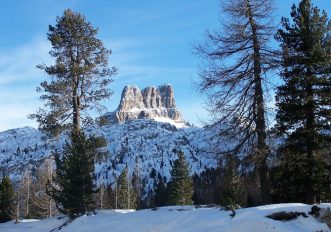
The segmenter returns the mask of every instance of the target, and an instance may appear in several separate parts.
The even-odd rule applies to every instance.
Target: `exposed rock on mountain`
[[[172,85],[164,85],[156,87],[154,86],[145,88],[141,91],[137,86],[127,86],[123,89],[120,103],[116,111],[104,115],[108,120],[111,124],[128,121],[136,119],[148,119],[165,118],[170,119],[178,123],[182,123],[183,121],[180,113],[176,107],[174,96],[174,91]]]

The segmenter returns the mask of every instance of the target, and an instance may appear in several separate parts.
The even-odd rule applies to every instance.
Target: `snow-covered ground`
[[[97,215],[89,216],[82,216],[60,230],[62,232],[104,232],[108,231],[117,232],[126,232],[130,231],[139,232],[163,232],[167,231],[176,232],[202,232],[206,231],[210,232],[214,231],[221,232],[231,231],[238,232],[242,231],[249,232],[269,231],[278,232],[296,232],[331,231],[326,224],[320,223],[307,213],[311,210],[311,206],[302,204],[278,204],[237,210],[237,215],[233,218],[230,217],[230,212],[221,210],[218,208],[197,208],[190,206],[163,207],[155,211],[150,210],[130,211],[123,210],[119,211],[108,210],[98,211]],[[54,218],[37,221],[28,221],[15,224],[11,222],[0,224],[0,231],[7,232],[46,232],[63,224],[67,220]],[[310,217],[306,218],[301,216],[296,219],[286,222],[276,221],[265,217],[265,216],[278,211],[290,211],[305,212]],[[331,204],[322,204],[323,207],[327,206],[331,208]]]

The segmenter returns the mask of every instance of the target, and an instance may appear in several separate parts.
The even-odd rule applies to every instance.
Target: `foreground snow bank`
[[[277,221],[264,217],[267,215],[275,212],[284,211],[295,211],[308,213],[312,206],[301,204],[277,204],[237,210],[236,216],[232,218],[228,215],[232,212],[226,211],[222,211],[218,208],[196,208],[192,206],[185,206],[163,207],[155,211],[149,210],[129,211],[123,210],[119,211],[109,210],[105,210],[99,211],[97,215],[80,217],[62,229],[61,232],[102,232],[106,231],[119,232],[127,231],[142,232],[150,231],[161,232],[169,231],[173,232],[177,231],[184,232],[199,232],[204,231],[213,232],[252,231],[256,232],[263,231],[286,232],[323,231],[331,231],[326,224],[320,223],[311,216],[307,218],[301,217],[291,221],[285,222]],[[9,232],[45,232],[59,226],[64,223],[67,219],[57,219],[56,218],[26,223],[22,222],[18,224],[11,222],[0,224],[0,231]],[[322,207],[331,207],[331,204],[323,204]]]

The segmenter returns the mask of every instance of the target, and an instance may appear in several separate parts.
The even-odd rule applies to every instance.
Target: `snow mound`
[[[232,212],[220,210],[219,208],[196,208],[193,206],[183,206],[163,207],[155,211],[149,209],[136,211],[126,210],[106,210],[98,211],[97,215],[79,217],[67,226],[63,227],[62,232],[70,232],[74,231],[85,232],[99,232],[108,231],[119,232],[126,231],[143,232],[150,231],[167,232],[169,231],[174,232],[178,231],[183,232],[197,232],[206,231],[211,232],[215,231],[230,232],[234,231],[238,232],[245,231],[264,232],[269,231],[280,232],[331,231],[326,224],[320,223],[307,213],[311,210],[311,206],[302,204],[278,204],[251,208],[239,209],[233,219],[228,215]],[[21,223],[15,224],[11,222],[0,224],[0,231],[13,232],[45,232],[62,225],[66,220],[65,218],[59,219],[54,218],[28,223]],[[277,221],[264,217],[268,214],[280,211],[292,211],[305,212],[309,217],[305,218],[301,216],[296,219],[286,222]],[[331,204],[324,204],[323,206],[331,207]]]
[[[40,221],[39,219],[22,219],[24,220],[19,220],[20,223],[28,223]]]

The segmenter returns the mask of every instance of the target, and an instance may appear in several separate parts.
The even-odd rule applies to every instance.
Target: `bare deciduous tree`
[[[36,170],[35,177],[33,180],[31,190],[31,201],[34,207],[35,214],[43,218],[47,217],[50,218],[58,213],[54,200],[47,193],[49,187],[52,182],[53,170],[53,165],[54,159],[46,159],[44,163]]]
[[[19,184],[18,188],[17,192],[18,191],[17,195],[18,205],[19,210],[17,211],[20,213],[22,212],[23,214],[26,218],[30,216],[31,210],[30,212],[31,206],[31,185],[32,179],[31,172],[30,170],[26,170]]]
[[[207,32],[205,42],[196,46],[196,51],[204,60],[200,76],[199,89],[202,93],[207,95],[208,109],[211,113],[212,117],[210,125],[219,128],[219,136],[233,141],[233,146],[221,147],[219,154],[229,154],[237,155],[242,154],[241,161],[252,163],[259,180],[261,204],[270,202],[270,189],[267,160],[269,150],[266,141],[266,116],[265,95],[266,73],[273,68],[275,53],[269,46],[270,37],[274,35],[274,28],[272,22],[273,0],[223,0],[223,12],[226,16],[219,31]]]

